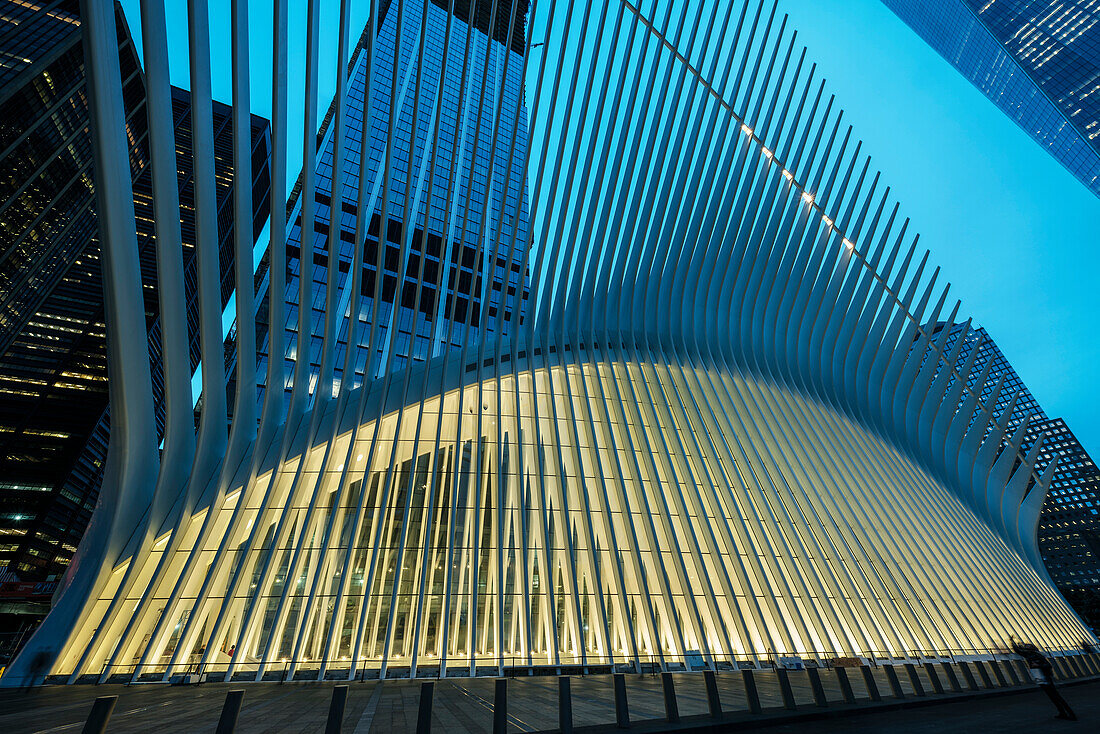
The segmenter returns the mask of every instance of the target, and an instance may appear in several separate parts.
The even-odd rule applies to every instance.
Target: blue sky
[[[1096,247],[1100,202],[893,14],[878,0],[779,0],[799,36],[858,135],[911,222],[963,305],[961,313],[987,329],[1050,415],[1063,417],[1088,449],[1100,454],[1100,393],[1096,381],[1100,342],[1095,333],[1100,255]],[[252,2],[253,111],[266,117],[270,112],[270,5]],[[211,0],[211,35],[215,60],[214,97],[230,101],[228,0]],[[334,89],[338,0],[321,0],[322,25],[319,118],[323,115]],[[301,111],[304,56],[305,1],[291,0],[290,108]],[[168,0],[173,82],[188,87],[185,2]],[[290,171],[300,168],[302,131],[300,113],[289,124]],[[352,2],[352,44],[367,21],[368,0]],[[140,47],[139,0],[122,0],[131,29]]]
[[[779,0],[815,62],[870,155],[921,238],[964,306],[960,312],[988,330],[1049,415],[1063,417],[1087,449],[1100,456],[1100,390],[1097,385],[1100,343],[1096,335],[1100,262],[1097,241],[1100,230],[1100,201],[877,0]]]

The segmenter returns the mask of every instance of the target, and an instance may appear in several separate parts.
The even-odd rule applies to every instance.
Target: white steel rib
[[[373,0],[366,32],[352,50],[349,3],[340,1],[337,96],[322,136],[317,136],[319,0],[310,0],[303,29],[288,22],[287,0],[273,3],[272,198],[287,190],[288,35],[305,33],[304,166],[294,206],[271,211],[266,323],[267,373],[259,426],[251,396],[257,361],[238,356],[233,428],[226,422],[210,139],[210,55],[206,0],[189,0],[204,396],[197,439],[191,418],[174,183],[164,8],[143,1],[141,19],[155,189],[169,422],[158,469],[147,357],[137,333],[141,298],[110,0],[84,0],[108,317],[113,432],[101,501],[51,613],[3,681],[16,681],[39,649],[54,654],[51,673],[75,680],[160,680],[198,669],[239,680],[475,675],[536,666],[718,667],[779,656],[899,658],[988,655],[1015,634],[1062,653],[1096,641],[1050,583],[1036,545],[1036,525],[1054,465],[1038,470],[1039,443],[1020,453],[1025,430],[992,413],[1001,388],[980,399],[988,374],[928,325],[959,318],[954,302],[774,2],[482,0]],[[237,354],[256,354],[249,185],[236,185]],[[232,2],[232,76],[236,160],[248,164],[249,58],[246,0]]]

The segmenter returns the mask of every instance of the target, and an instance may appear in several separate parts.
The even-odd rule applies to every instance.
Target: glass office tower
[[[965,324],[953,324],[944,351],[950,351],[960,337],[967,340],[959,352],[957,365],[965,364],[975,346],[979,349],[969,387],[981,390],[982,398],[988,398],[1000,380],[1003,384],[993,412],[999,417],[1011,408],[1007,423],[1011,431],[1030,418],[1023,447],[1026,452],[1043,433],[1048,435],[1039,453],[1039,467],[1044,468],[1057,456],[1058,462],[1039,521],[1038,536],[1041,555],[1051,578],[1082,617],[1095,628],[1100,626],[1100,483],[1100,470],[1089,454],[1062,419],[1049,417],[984,328],[972,329],[967,335]],[[990,367],[985,383],[979,385],[976,380],[988,363]],[[948,325],[940,323],[935,328],[936,334]]]
[[[100,251],[95,211],[94,178],[81,25],[76,0],[35,5],[7,3],[0,29],[0,46],[20,59],[4,61],[0,105],[0,441],[0,565],[22,579],[41,580],[60,575],[75,551],[97,502],[110,427]],[[155,403],[163,413],[152,193],[148,162],[144,81],[136,49],[119,8],[118,43],[130,157]],[[199,360],[195,299],[194,204],[190,142],[191,112],[189,92],[173,89],[173,108],[193,369]],[[270,137],[266,120],[252,117],[254,236],[258,236],[267,216]],[[214,104],[214,129],[219,211],[232,209],[231,116],[227,105]],[[227,212],[219,217],[223,306],[232,292],[233,223]]]
[[[1088,188],[1100,196],[1100,25],[1100,6],[1083,0],[1060,2],[1053,0],[882,0],[886,5]]]
[[[525,46],[526,0],[518,0],[510,48],[506,47],[511,3],[498,2],[491,36],[489,5],[478,4],[471,22],[470,2],[455,2],[443,87],[439,142],[431,175],[407,181],[411,149],[416,170],[428,169],[420,163],[433,141],[432,119],[439,91],[434,87],[443,65],[449,0],[432,0],[428,7],[422,91],[417,111],[415,147],[412,140],[414,101],[408,90],[413,81],[422,6],[409,2],[403,7],[400,66],[394,70],[398,23],[397,3],[382,3],[371,85],[368,183],[372,213],[366,239],[362,285],[356,308],[364,333],[369,332],[376,289],[378,247],[385,247],[378,313],[378,346],[386,344],[388,329],[398,328],[392,343],[394,370],[494,334],[499,321],[503,337],[522,317],[530,287],[520,265],[527,236],[527,204],[523,176],[527,144],[526,111],[516,117],[517,100],[524,94],[519,58]],[[368,27],[354,50],[346,100],[346,134],[340,208],[340,312],[344,314],[336,346],[334,392],[339,390],[345,359],[349,295],[345,286],[353,255],[364,104],[369,70],[365,50],[371,32]],[[311,362],[311,391],[320,365],[330,224],[333,213],[333,107],[329,108],[320,135],[312,242],[314,293]],[[299,179],[289,202],[286,291],[287,390],[298,350],[297,317],[302,235]],[[381,346],[371,355],[360,345],[355,364],[354,386],[379,375],[389,356]],[[381,198],[385,183],[379,172],[392,161],[388,215],[383,228]],[[500,100],[494,79],[507,53],[512,55]],[[264,351],[267,305],[260,298],[258,343]],[[410,217],[407,202],[430,179],[431,191],[420,193],[418,211]],[[391,110],[396,110],[394,145],[387,151],[387,129]],[[412,242],[403,273],[398,273],[403,236]],[[426,282],[416,300],[417,273],[423,256]],[[495,173],[491,192],[482,185],[491,157]],[[502,240],[495,263],[489,263],[494,237]],[[498,128],[491,117],[498,102],[502,110]],[[266,376],[266,350],[256,374]],[[516,252],[509,267],[507,250],[514,244]],[[505,144],[515,133],[515,151]],[[390,91],[396,86],[399,96],[395,104]],[[266,299],[266,278],[260,294]]]

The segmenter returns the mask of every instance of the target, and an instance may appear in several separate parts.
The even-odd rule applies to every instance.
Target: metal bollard
[[[1073,676],[1064,658],[1056,657],[1050,658],[1054,668],[1056,680],[1064,680]]]
[[[340,734],[342,727],[342,721],[346,704],[348,689],[348,685],[338,685],[333,688],[332,696],[326,728],[326,734]]]
[[[971,690],[976,691],[980,690],[977,682],[967,662],[958,663],[959,667],[963,673],[967,686]]]
[[[817,707],[828,707],[828,701],[820,678],[820,674],[818,668],[807,668],[807,673],[811,687],[812,693]]]
[[[244,690],[237,689],[228,691],[226,697],[218,724],[216,730],[216,734],[231,734],[234,732],[243,700]]]
[[[721,704],[717,685],[715,672],[712,670],[705,670],[703,674],[706,691],[709,712],[711,717],[716,718],[720,718],[722,714]]]
[[[959,680],[954,667],[951,663],[945,662],[941,664],[941,665],[947,677],[953,692],[961,692],[962,690]]]
[[[928,662],[924,663],[924,667],[933,687],[934,691],[938,694],[944,694],[945,690],[933,663]]]
[[[895,666],[891,665],[882,665],[883,669],[885,673],[893,695],[899,699],[905,698],[905,695],[901,687],[899,679],[896,672]]]
[[[1070,656],[1066,658],[1066,660],[1073,671],[1076,677],[1083,677],[1087,674],[1084,669],[1080,664],[1076,656]]]
[[[1005,671],[1011,683],[1008,685],[1017,686],[1021,684],[1021,680],[1018,676],[1016,667],[1013,663],[1013,661],[1005,661],[1003,665]]]
[[[507,730],[507,679],[499,678],[495,682],[495,694],[493,712],[493,734],[506,734]]]
[[[784,707],[789,710],[796,710],[796,703],[789,677],[788,671],[784,668],[776,668],[776,672]]]
[[[747,703],[750,712],[756,714],[761,713],[762,709],[757,686],[754,675],[753,669],[742,669],[743,680],[745,687]]]
[[[431,727],[431,719],[433,703],[434,687],[434,681],[425,681],[421,685],[416,728],[416,734],[429,734]]]
[[[994,687],[985,664],[981,661],[975,661],[975,668],[977,669],[983,685],[987,689]]]
[[[870,700],[876,702],[882,700],[880,692],[872,671],[869,666],[863,665],[861,669]]]
[[[679,715],[674,686],[674,681],[670,672],[662,672],[661,676],[666,716],[666,720],[671,723],[675,723],[679,721]]]
[[[994,660],[989,663],[989,666],[995,677],[999,686],[1002,687],[1007,687],[1009,684],[1006,678],[999,662]]]
[[[622,729],[629,728],[630,723],[624,674],[619,673],[613,675],[616,716],[616,721],[617,727]]]
[[[105,696],[96,698],[82,731],[85,734],[103,734],[106,730],[106,726],[112,713],[118,697],[116,696]]]
[[[906,663],[904,666],[906,670],[913,688],[915,695],[922,697],[927,695],[915,665],[911,663]]]
[[[847,669],[842,667],[836,667],[834,670],[840,686],[845,703],[851,704],[855,703],[855,696],[847,673]]]
[[[558,710],[559,728],[563,734],[572,734],[573,730],[573,723],[570,680],[569,676],[559,676],[558,681]]]

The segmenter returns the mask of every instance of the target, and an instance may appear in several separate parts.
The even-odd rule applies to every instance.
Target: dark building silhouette
[[[95,509],[110,430],[102,288],[81,27],[76,0],[66,0],[8,12],[0,22],[0,46],[6,54],[0,62],[0,315],[0,564],[8,583],[50,580],[64,571]],[[137,52],[118,6],[119,52],[126,113],[135,210],[158,426],[162,430],[163,395],[151,183],[148,163],[144,81]],[[198,363],[190,99],[189,92],[173,88],[173,110],[193,369]],[[231,117],[229,107],[215,103],[214,128],[223,308],[233,290]],[[270,135],[266,120],[252,117],[254,237],[259,235],[268,213]]]
[[[985,364],[992,362],[987,382],[981,387],[983,399],[988,396],[1000,379],[1005,380],[994,413],[1001,416],[1016,396],[1008,423],[1013,428],[1031,417],[1022,451],[1026,452],[1044,432],[1047,437],[1040,451],[1039,469],[1045,468],[1052,459],[1058,456],[1058,464],[1039,520],[1038,537],[1040,550],[1051,578],[1086,622],[1094,628],[1100,627],[1100,470],[1089,454],[1062,419],[1048,416],[984,328],[971,329],[958,358],[958,365],[965,363],[975,345],[981,342],[973,374],[978,375]],[[944,350],[949,351],[963,334],[964,324],[953,324]],[[948,325],[940,322],[934,329],[937,333]]]

